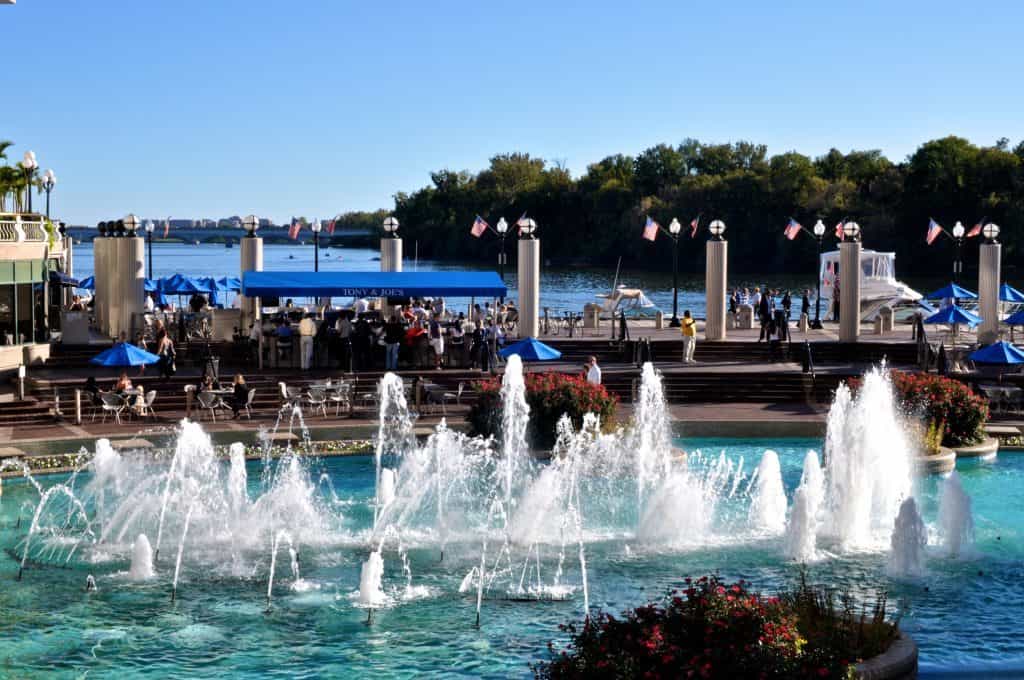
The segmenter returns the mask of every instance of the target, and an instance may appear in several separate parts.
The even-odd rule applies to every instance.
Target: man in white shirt
[[[152,313],[155,308],[154,301],[152,296],[148,294],[145,295],[144,309],[146,313]]]
[[[300,349],[301,366],[302,370],[308,370],[311,364],[313,352],[314,337],[317,330],[316,324],[311,314],[306,314],[299,323]]]
[[[590,356],[588,360],[586,376],[587,382],[593,384],[600,385],[602,381],[602,373],[595,356]]]

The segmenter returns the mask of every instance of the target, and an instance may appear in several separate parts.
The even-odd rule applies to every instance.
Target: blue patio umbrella
[[[58,270],[49,270],[49,278],[51,284],[75,287],[81,287],[81,282],[65,273]]]
[[[87,290],[95,290],[95,280],[93,276],[89,276],[79,281],[77,288]]]
[[[1014,303],[1024,303],[1024,293],[1005,283],[1000,286],[999,299],[1000,301]]]
[[[949,305],[941,309],[936,313],[924,320],[923,323],[930,324],[965,324],[972,327],[982,323],[982,319],[976,315],[955,305]]]
[[[229,277],[225,276],[217,279],[217,283],[221,290],[232,291],[236,292],[241,290],[241,279],[238,277]]]
[[[1019,310],[1005,319],[1004,318],[1003,323],[1013,326],[1018,325],[1024,325],[1024,310]]]
[[[518,354],[523,361],[545,361],[558,359],[562,356],[561,352],[547,345],[532,337],[527,337],[499,351],[499,353],[503,358],[507,358],[514,354]]]
[[[160,357],[129,343],[117,343],[112,347],[89,360],[91,364],[110,367],[117,367],[151,365],[160,361]]]
[[[975,293],[964,288],[955,283],[951,283],[946,286],[926,295],[924,299],[975,299],[978,297]]]
[[[999,341],[978,350],[969,355],[969,358],[976,363],[1000,365],[1012,365],[1024,363],[1024,352],[1012,344],[1004,341]]]

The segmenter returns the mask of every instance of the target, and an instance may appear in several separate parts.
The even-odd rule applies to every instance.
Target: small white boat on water
[[[622,312],[644,315],[642,310],[652,310],[656,307],[647,297],[642,290],[634,288],[628,288],[624,285],[619,285],[611,294],[597,294],[596,297],[600,300],[602,315],[608,314],[615,316]]]
[[[923,299],[923,295],[895,277],[895,253],[863,249],[860,256],[861,274],[861,321],[873,321],[882,308],[888,306],[895,310],[923,308],[928,311],[934,311],[932,307]],[[831,308],[833,293],[838,279],[841,291],[842,275],[840,271],[840,252],[836,250],[821,254],[819,275],[821,283],[821,290],[823,313]]]

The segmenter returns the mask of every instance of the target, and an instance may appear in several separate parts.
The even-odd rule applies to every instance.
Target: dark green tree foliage
[[[496,155],[481,172],[442,170],[431,174],[431,184],[411,194],[396,194],[394,207],[405,238],[418,241],[420,257],[475,260],[492,258],[497,246],[494,238],[471,239],[468,229],[477,213],[494,225],[502,215],[512,224],[525,211],[540,224],[544,258],[563,264],[590,263],[613,265],[620,255],[629,267],[670,268],[671,252],[662,239],[653,244],[639,238],[647,214],[666,226],[674,216],[686,225],[699,213],[703,215],[697,239],[691,241],[685,227],[680,262],[683,270],[702,271],[707,222],[716,218],[726,221],[733,270],[754,273],[805,269],[817,246],[807,237],[788,243],[781,233],[790,215],[809,228],[820,218],[828,225],[828,247],[833,248],[832,229],[842,217],[861,223],[866,248],[897,251],[901,273],[937,274],[949,271],[953,245],[947,238],[927,248],[923,240],[929,217],[949,228],[960,219],[968,229],[983,216],[1001,225],[1006,266],[1014,268],[1024,231],[1024,141],[1011,149],[1007,139],[982,147],[952,136],[927,142],[902,163],[893,163],[877,150],[831,151],[815,159],[793,151],[768,157],[766,146],[747,142],[707,144],[688,138],[676,146],[658,144],[633,157],[619,154],[606,157],[575,179],[562,165],[521,153]],[[973,265],[974,243],[964,250],[968,269]]]

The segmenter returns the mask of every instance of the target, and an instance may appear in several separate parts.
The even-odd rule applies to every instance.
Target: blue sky
[[[292,215],[327,217],[339,211],[388,207],[396,191],[412,191],[428,183],[431,169],[479,170],[495,152],[522,151],[567,163],[575,175],[610,153],[636,153],[653,144],[694,137],[711,143],[744,139],[767,144],[771,153],[879,148],[898,161],[927,139],[954,133],[986,145],[1003,136],[1019,142],[1022,131],[1024,52],[1017,47],[1024,5],[1010,2],[632,2],[403,2],[179,0],[19,0],[16,6],[0,6],[0,27],[7,63],[0,86],[7,95],[0,119],[0,138],[16,141],[12,160],[29,148],[58,175],[53,211],[74,223],[92,223],[127,213],[189,217],[255,213],[281,221]]]

